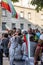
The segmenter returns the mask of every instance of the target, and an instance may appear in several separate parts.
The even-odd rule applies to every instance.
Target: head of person
[[[11,29],[8,33],[9,36],[11,36],[11,31],[12,31]]]
[[[28,31],[24,30],[22,30],[22,34],[24,35],[28,34]]]
[[[43,34],[41,34],[38,42],[39,42],[39,44],[43,45]]]
[[[29,28],[28,33],[31,34],[32,34],[32,28]]]
[[[36,30],[36,33],[39,32],[38,27]]]
[[[4,37],[4,34],[6,33],[2,33],[2,37]]]
[[[32,33],[35,33],[35,29],[34,30],[33,28]]]
[[[11,38],[14,34],[13,30],[10,30],[8,34]]]
[[[14,34],[16,31],[16,27],[14,27],[13,30]]]
[[[6,38],[8,38],[8,33],[5,33],[4,36]]]
[[[18,34],[19,35],[21,35],[21,29],[18,28],[16,31]]]
[[[40,33],[43,34],[43,31]]]

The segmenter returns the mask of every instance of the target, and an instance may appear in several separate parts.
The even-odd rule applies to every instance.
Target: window
[[[41,29],[42,27],[41,31],[43,31],[43,25],[41,25]]]
[[[28,24],[28,28],[31,28],[31,24]]]
[[[38,28],[38,25],[35,25],[35,28]]]
[[[43,28],[43,25],[40,26]]]
[[[8,16],[6,15],[6,11],[3,7],[2,9],[2,16]]]
[[[15,23],[12,23],[12,29],[17,26],[16,25]]]
[[[2,30],[6,30],[6,25],[5,27],[6,23],[7,22],[2,22]]]
[[[40,30],[43,31],[43,29]]]
[[[31,19],[31,13],[29,11],[28,16],[28,18]]]
[[[41,14],[41,18],[43,21],[43,14]]]
[[[24,24],[20,24],[20,28],[23,29],[24,28]]]
[[[24,12],[22,10],[20,13],[20,17],[23,18],[24,18]]]

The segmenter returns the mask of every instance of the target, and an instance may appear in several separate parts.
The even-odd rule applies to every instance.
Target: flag
[[[7,0],[2,0],[1,6],[7,10],[11,12],[11,9],[9,5]]]
[[[26,51],[28,51],[28,47],[26,35],[24,35],[24,42],[26,42]]]
[[[18,18],[18,15],[11,1],[12,0],[2,0],[2,7],[3,7],[7,10],[12,13],[12,17]]]
[[[28,34],[24,35],[24,41],[26,44],[26,52],[28,55],[28,44],[27,35]]]
[[[30,37],[28,33],[26,36],[28,48],[28,56],[30,59]]]
[[[27,35],[24,35],[24,40],[26,43],[26,52],[28,55],[29,58],[30,56],[30,40],[29,36],[30,38],[29,34],[25,34]]]
[[[7,30],[11,30],[9,26],[7,25],[5,25],[6,29]]]
[[[12,17],[18,18],[18,15],[11,1],[12,0],[7,0],[9,5],[11,9],[12,15]]]

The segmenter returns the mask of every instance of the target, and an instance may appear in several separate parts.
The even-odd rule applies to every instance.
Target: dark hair
[[[21,35],[21,29],[19,28],[17,29],[18,35]]]
[[[7,32],[6,34],[5,32],[4,37],[7,38],[8,36]]]
[[[2,33],[2,35],[3,37],[5,33]]]
[[[8,32],[8,36],[9,34],[10,36],[14,34],[13,30],[11,30]]]
[[[14,27],[13,30],[16,30],[16,27]]]

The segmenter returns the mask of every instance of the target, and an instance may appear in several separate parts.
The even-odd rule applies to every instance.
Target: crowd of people
[[[2,46],[3,50],[3,56],[4,54],[7,58],[8,57],[10,64],[10,65],[14,65],[14,61],[17,60],[22,60],[26,61],[26,59],[28,59],[28,44],[27,40],[28,42],[26,35],[29,34],[29,41],[33,43],[34,41],[36,44],[34,48],[34,52],[33,50],[34,54],[34,65],[38,64],[37,63],[37,58],[39,58],[38,54],[39,56],[40,54],[40,48],[42,50],[41,58],[43,58],[43,49],[42,51],[43,46],[43,32],[41,32],[37,29],[32,29],[31,27],[28,31],[14,28],[13,29],[7,32],[8,33],[3,33],[1,39],[0,37],[1,42],[0,40],[0,45]],[[41,61],[42,65],[43,65],[43,59],[41,59],[42,63]],[[37,51],[38,51],[38,52],[37,53]],[[28,62],[29,62],[30,61],[28,61]]]

